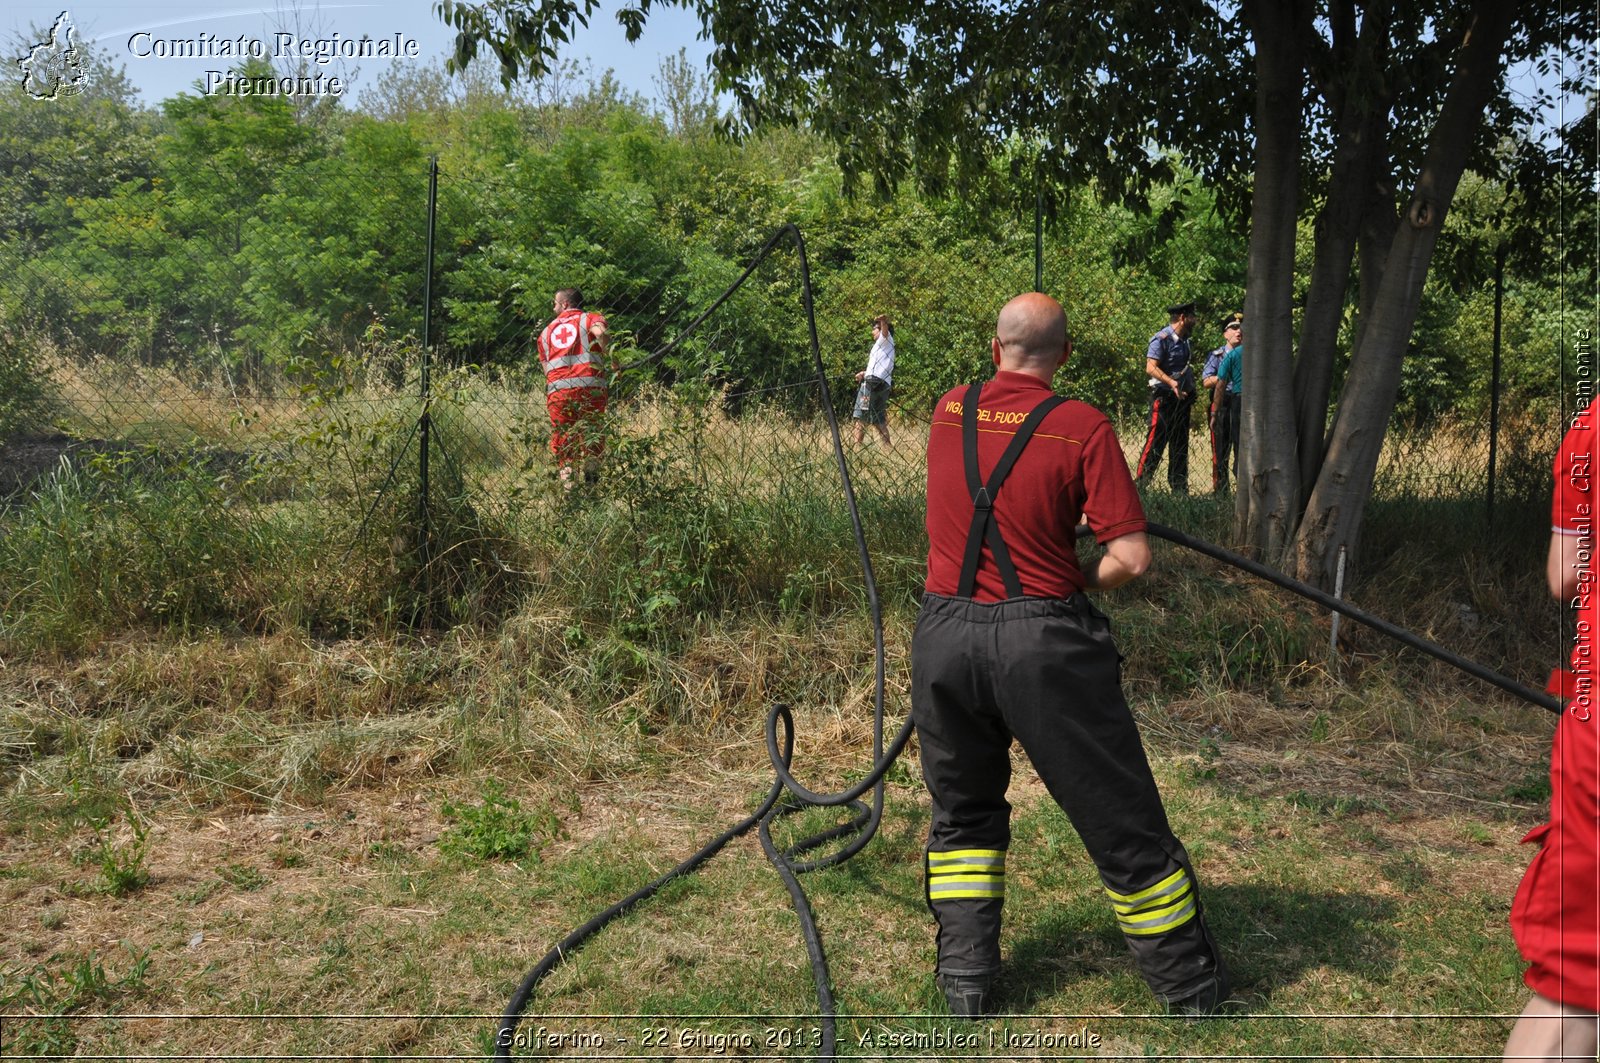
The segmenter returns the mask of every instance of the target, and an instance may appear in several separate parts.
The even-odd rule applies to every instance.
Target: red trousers
[[[603,453],[604,443],[603,434],[592,424],[606,409],[608,393],[605,388],[575,388],[548,393],[547,404],[552,427],[550,447],[558,465],[570,465],[582,457],[598,457]]]

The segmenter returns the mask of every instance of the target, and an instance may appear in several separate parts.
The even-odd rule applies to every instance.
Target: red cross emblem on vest
[[[578,328],[571,322],[560,322],[552,332],[550,337],[552,348],[563,350],[574,344],[578,337]]]

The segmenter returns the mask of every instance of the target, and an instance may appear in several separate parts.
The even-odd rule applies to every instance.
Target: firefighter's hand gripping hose
[[[805,245],[799,229],[791,222],[775,232],[736,281],[670,343],[622,369],[626,372],[654,364],[689,336],[747,281],[757,267],[788,236],[794,240],[799,258],[803,302],[823,410],[829,422],[834,455],[862,569],[875,642],[873,765],[864,778],[841,792],[826,795],[809,789],[793,776],[794,720],[788,705],[774,704],[766,721],[765,738],[775,779],[757,810],[665,874],[601,912],[566,936],[525,976],[502,1015],[495,1037],[496,1059],[509,1059],[517,1027],[536,987],[560,963],[603,927],[661,890],[668,882],[696,871],[732,841],[757,828],[763,850],[791,894],[810,959],[817,990],[821,1061],[836,1059],[836,1013],[826,958],[816,923],[797,875],[842,863],[870,843],[881,821],[884,802],[883,776],[908,743],[913,727],[908,717],[886,749],[884,742],[885,653],[881,606],[819,346]],[[1533,690],[1258,563],[1164,526],[1150,523],[1148,533],[1263,578],[1451,664],[1543,708],[1560,712],[1556,699]],[[845,822],[779,850],[771,835],[774,820],[816,806],[847,806],[853,815]],[[823,856],[800,860],[815,850],[841,842],[839,848]],[[871,805],[859,800],[871,789]]]

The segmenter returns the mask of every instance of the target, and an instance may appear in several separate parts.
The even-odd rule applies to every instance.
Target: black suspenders
[[[987,541],[1002,578],[1008,599],[1023,597],[1023,588],[992,513],[995,497],[1024,448],[1039,425],[1052,410],[1067,400],[1059,395],[1051,395],[1034,408],[1025,418],[985,484],[981,480],[978,463],[977,415],[981,384],[972,384],[964,395],[962,418],[963,446],[966,478],[974,509],[957,590],[957,597],[969,598],[973,596],[983,543]]]

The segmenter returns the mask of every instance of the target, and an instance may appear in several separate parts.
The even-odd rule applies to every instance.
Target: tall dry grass
[[[483,733],[517,736],[538,763],[610,772],[677,727],[687,742],[733,718],[747,726],[784,684],[803,686],[807,668],[855,678],[814,701],[859,705],[870,656],[864,589],[828,432],[822,420],[688,389],[645,393],[613,409],[606,471],[599,484],[563,490],[547,465],[542,404],[510,376],[441,371],[431,413],[435,440],[426,541],[417,532],[419,485],[412,399],[381,380],[308,393],[260,430],[261,451],[232,462],[212,461],[203,447],[134,449],[52,475],[0,513],[0,655],[15,663],[94,659],[98,647],[134,643],[153,661],[169,639],[194,640],[230,661],[249,640],[302,648],[310,675],[338,676],[338,689],[404,691],[352,716],[326,719],[325,680],[268,683],[275,718],[254,716],[258,689],[208,703],[192,684],[174,683],[172,703],[211,706],[178,729],[122,718],[135,737],[118,737],[104,700],[73,694],[86,711],[52,737],[29,721],[59,718],[16,692],[5,743],[13,770],[48,756],[140,748],[141,785],[185,789],[182,763],[255,801],[384,778],[389,756],[402,771],[485,755]],[[1161,709],[1175,742],[1215,729],[1287,741],[1322,714],[1328,742],[1365,729],[1404,741],[1431,734],[1452,745],[1464,703],[1492,731],[1508,702],[1472,681],[1346,623],[1338,652],[1328,650],[1328,616],[1220,566],[1159,543],[1156,572],[1108,599],[1128,656],[1124,674],[1135,697]],[[1535,685],[1553,660],[1558,620],[1538,580],[1543,513],[1506,501],[1491,527],[1476,496],[1421,494],[1372,500],[1359,575],[1346,592],[1357,604]],[[926,422],[902,407],[894,416],[892,449],[870,442],[845,449],[896,652],[902,653],[925,563],[921,500]],[[185,432],[217,421],[229,404],[204,383],[148,371],[130,393],[161,393]],[[1156,492],[1147,499],[1152,518],[1224,542],[1231,526],[1230,500]],[[1447,465],[1464,463],[1480,442],[1436,431],[1427,450]],[[108,390],[116,378],[90,366],[77,379]],[[329,652],[375,663],[317,666]],[[769,644],[790,647],[774,674]],[[440,644],[467,667],[437,664]],[[173,742],[176,729],[214,739]]]

